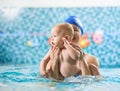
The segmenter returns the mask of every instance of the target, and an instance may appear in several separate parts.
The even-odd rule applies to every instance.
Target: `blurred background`
[[[78,17],[81,21],[83,26],[84,32],[84,36],[80,43],[84,46],[83,50],[88,53],[95,55],[98,59],[100,63],[100,67],[120,67],[120,7],[88,7],[74,8],[76,7],[70,8],[38,8],[26,8],[16,8],[11,7],[3,8],[1,6],[0,11],[0,65],[7,64],[39,64],[41,60],[48,50],[49,48],[48,39],[50,35],[50,31],[53,26],[58,23],[65,22],[63,21],[71,15],[74,15]]]

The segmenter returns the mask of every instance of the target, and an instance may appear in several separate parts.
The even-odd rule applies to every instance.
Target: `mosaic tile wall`
[[[120,39],[119,34],[120,36],[120,7],[106,7],[102,8],[98,7],[92,7],[90,8],[0,8],[0,64],[39,64],[40,61],[44,55],[45,55],[49,48],[48,42],[48,38],[50,34],[50,29],[57,23],[63,22],[69,15],[75,15],[80,18],[81,21],[83,25],[84,31],[85,33],[92,34],[93,31],[99,30],[103,31],[103,39],[104,39],[102,44],[95,44],[89,36],[91,43],[87,48],[84,48],[84,51],[94,55],[97,56],[100,62],[100,66],[103,67],[120,67]]]

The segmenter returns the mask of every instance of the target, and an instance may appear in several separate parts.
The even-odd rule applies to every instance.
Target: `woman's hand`
[[[61,48],[56,47],[52,47],[50,53],[50,59],[54,60],[58,60],[59,59],[60,49]]]

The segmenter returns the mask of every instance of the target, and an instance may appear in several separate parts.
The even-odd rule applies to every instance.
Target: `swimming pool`
[[[73,8],[26,8],[13,8],[1,7],[0,10],[0,91],[56,91],[113,91],[119,91],[120,87],[120,47],[120,25],[119,27],[120,21],[120,7],[95,7]],[[85,34],[89,34],[90,44],[87,48],[84,49],[84,51],[96,56],[98,59],[100,63],[100,69],[101,77],[97,77],[93,76],[85,77],[80,76],[76,77],[70,77],[61,82],[58,82],[54,81],[41,77],[40,78],[39,69],[39,64],[41,59],[42,59],[49,49],[48,39],[50,36],[50,31],[52,27],[56,24],[64,21],[69,15],[75,15],[80,18],[81,22],[83,23],[84,31]],[[102,32],[103,34],[103,43],[99,44],[97,44],[92,40],[93,36],[92,36],[94,32]],[[11,65],[6,65],[9,64]]]
[[[113,68],[102,68],[100,69],[101,75],[100,77],[91,76],[81,77],[83,76],[74,77],[70,77],[66,79],[63,81],[59,82],[51,80],[41,77],[40,78],[39,69],[39,65],[29,65],[31,66],[25,65],[3,65],[1,66],[0,67],[0,91],[35,91],[35,90],[38,91],[110,91],[114,90],[115,91],[119,91],[120,87],[120,69],[116,68],[112,69]]]

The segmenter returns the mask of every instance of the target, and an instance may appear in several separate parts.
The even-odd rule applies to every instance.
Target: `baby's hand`
[[[64,45],[67,49],[68,46],[70,46],[70,44],[68,40],[64,38],[62,38]]]
[[[78,52],[79,50],[80,55],[80,59],[82,59],[85,55],[84,51],[82,49],[79,45],[73,44],[75,43],[70,42],[70,45],[76,49]]]

